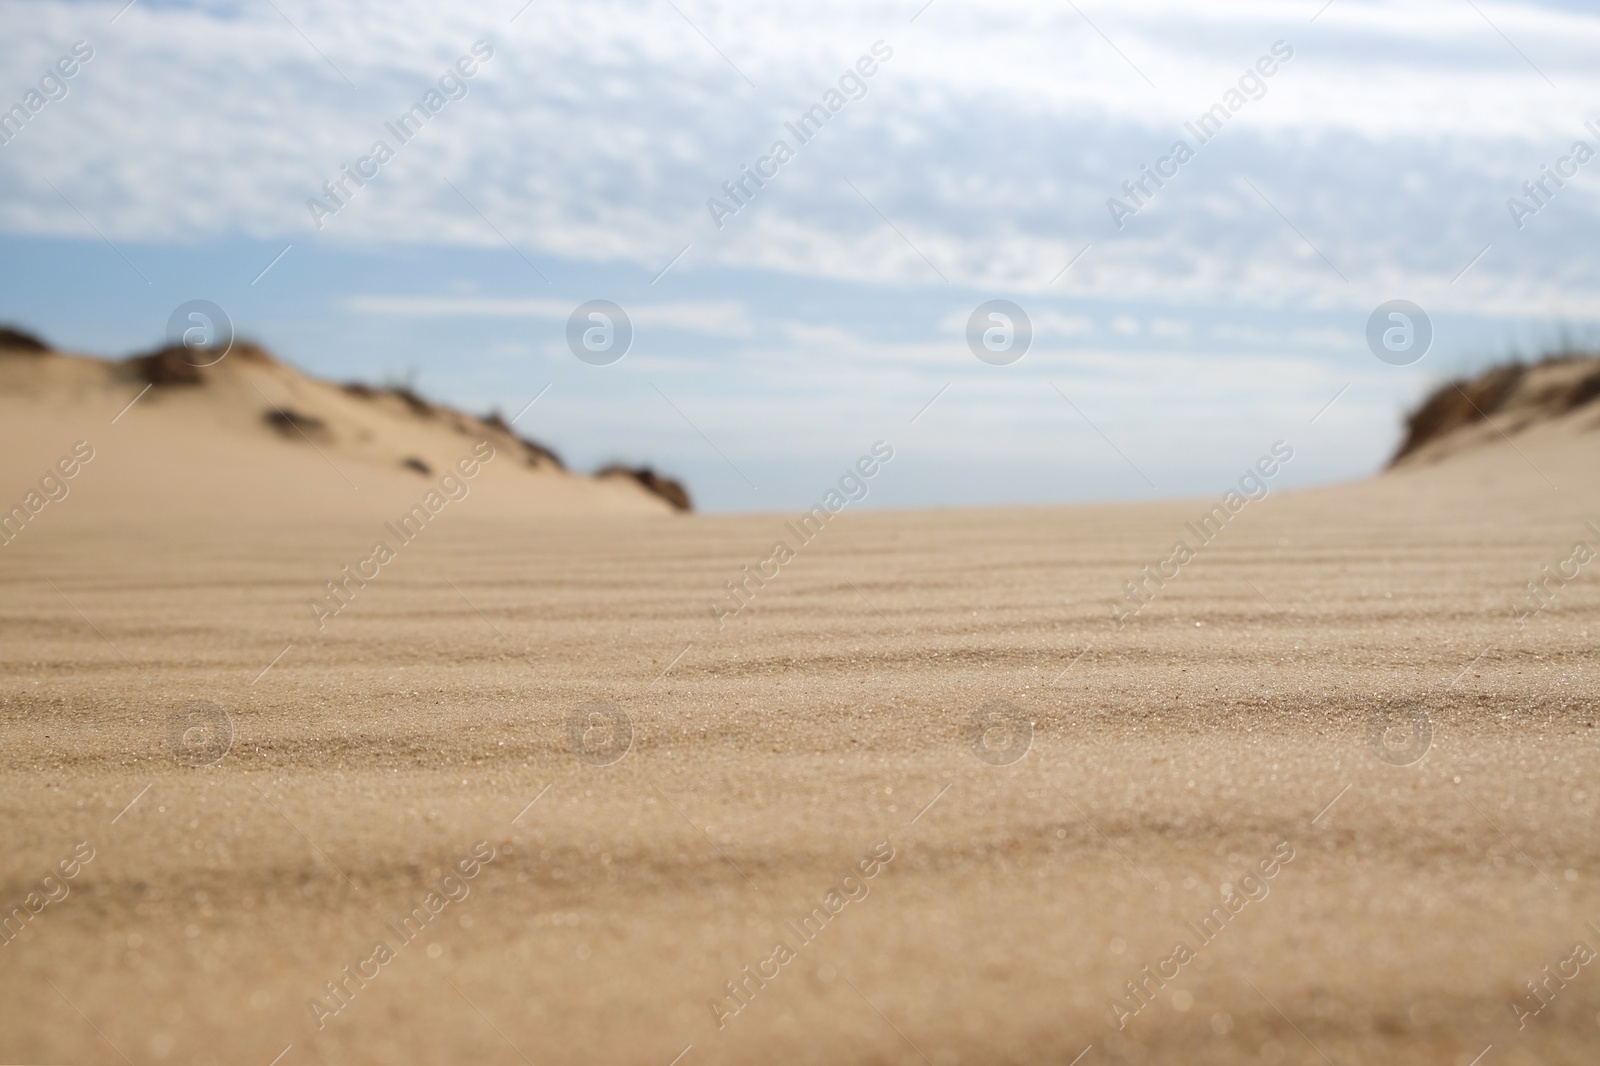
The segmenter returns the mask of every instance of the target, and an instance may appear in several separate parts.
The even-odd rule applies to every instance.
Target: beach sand
[[[1600,472],[1593,435],[1571,421],[1359,482],[1252,502],[1124,627],[1110,608],[1215,500],[1067,507],[843,513],[720,629],[709,607],[743,565],[766,557],[792,515],[679,516],[634,492],[562,475],[536,491],[493,465],[320,626],[309,604],[435,481],[331,446],[328,456],[203,425],[178,391],[148,397],[110,425],[135,388],[100,386],[0,402],[7,502],[82,438],[96,457],[0,556],[1,914],[23,907],[23,932],[0,947],[0,1063],[933,1063],[1593,1063],[1600,1040],[1600,967],[1570,962],[1578,941],[1600,950],[1596,663],[1600,600],[1588,569],[1519,627],[1511,614],[1527,582],[1600,535]],[[1375,717],[1416,707],[1427,716],[1432,746],[1409,764],[1368,736]],[[232,746],[210,763],[203,732],[169,738],[198,700],[223,709]],[[1001,700],[1028,723],[974,751],[969,720]],[[615,705],[632,733],[625,755],[616,748],[595,703]],[[43,881],[82,844],[93,854],[53,891]],[[1525,983],[1567,967],[1538,1015]],[[457,453],[444,436],[427,453],[436,469]],[[417,907],[414,940],[394,927]],[[814,940],[794,931],[818,907]]]

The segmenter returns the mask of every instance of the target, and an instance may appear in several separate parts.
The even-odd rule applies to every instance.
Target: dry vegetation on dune
[[[46,353],[51,350],[46,343],[35,335],[13,327],[0,326],[0,350],[16,353]]]
[[[118,383],[157,389],[155,400],[185,401],[196,415],[209,413],[238,427],[253,422],[274,432],[267,438],[290,447],[311,443],[426,476],[448,468],[454,456],[439,449],[463,448],[465,441],[488,440],[526,469],[637,490],[677,513],[693,510],[689,494],[684,484],[645,466],[607,465],[588,478],[570,471],[554,449],[517,432],[498,411],[477,417],[425,398],[407,384],[376,386],[355,382],[336,385],[306,376],[256,343],[237,339],[225,351],[195,350],[171,344],[115,362],[54,352],[44,340],[16,328],[0,326],[0,383],[15,394],[59,398],[68,378],[78,385],[113,387]],[[4,359],[17,364],[7,373]]]
[[[1562,419],[1600,399],[1600,355],[1562,351],[1533,363],[1513,362],[1501,364],[1470,378],[1453,379],[1439,386],[1405,418],[1405,435],[1389,465],[1393,466],[1409,460],[1437,459],[1453,450],[1453,446],[1480,443],[1497,433],[1514,434],[1524,429]],[[1582,415],[1584,429],[1600,428],[1598,407]],[[1485,432],[1464,432],[1475,428]]]

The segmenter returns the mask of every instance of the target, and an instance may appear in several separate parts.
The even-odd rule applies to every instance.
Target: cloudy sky
[[[1600,83],[1600,14],[1581,2],[1158,2],[820,1],[805,5],[683,0],[512,0],[441,5],[422,2],[8,3],[0,48],[0,108],[22,107],[0,152],[0,316],[72,349],[119,355],[160,343],[172,309],[194,297],[222,305],[241,332],[319,376],[414,380],[423,393],[512,416],[543,392],[517,425],[583,468],[617,458],[683,476],[708,510],[786,509],[808,503],[878,438],[898,449],[868,506],[1130,499],[1216,493],[1279,438],[1296,446],[1288,484],[1358,477],[1380,466],[1396,441],[1400,411],[1441,377],[1570,337],[1600,343]],[[1421,306],[1435,331],[1428,355],[1408,367],[1377,360],[1365,336],[1374,309],[1398,298]],[[622,306],[634,326],[631,349],[610,366],[581,362],[567,346],[571,311],[597,298]],[[996,298],[1021,306],[1034,330],[1027,354],[1006,366],[979,361],[964,333],[975,308]],[[759,165],[771,176],[740,205],[723,187]],[[829,121],[803,142],[788,126],[816,104]],[[407,140],[389,127],[420,102],[430,118]],[[1217,104],[1225,118],[1204,142],[1189,128]]]

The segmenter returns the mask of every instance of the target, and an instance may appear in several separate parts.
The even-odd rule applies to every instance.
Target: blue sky
[[[1506,203],[1600,130],[1600,17],[1576,3],[954,3],[723,4],[707,0],[430,4],[133,4],[7,3],[0,108],[19,101],[80,40],[95,53],[0,151],[0,315],[69,348],[118,355],[157,344],[174,306],[201,297],[225,307],[239,330],[316,375],[373,380],[413,375],[422,391],[476,410],[515,411],[550,386],[517,426],[584,468],[612,460],[649,463],[684,478],[708,510],[790,509],[810,502],[877,438],[898,448],[866,506],[1032,503],[1213,494],[1280,437],[1297,446],[1286,484],[1364,476],[1393,450],[1400,411],[1439,378],[1571,335],[1597,339],[1597,159],[1581,166],[1517,225]],[[583,364],[565,347],[566,314],[591,298],[619,303],[635,322],[634,347],[612,366]],[[1421,304],[1437,331],[1429,356],[1408,368],[1377,361],[1363,337],[1372,309],[1397,297]],[[962,334],[973,308],[995,297],[1018,303],[1036,328],[1029,353],[1008,367],[977,361]],[[387,128],[482,40],[491,50],[414,139],[402,145]],[[1196,153],[1118,229],[1106,202],[1183,137]],[[706,202],[783,138],[795,155],[719,229]],[[306,201],[382,138],[394,156],[318,228]],[[1186,130],[1280,42],[1273,73],[1204,145]],[[820,134],[802,145],[786,128],[880,43],[879,55]]]

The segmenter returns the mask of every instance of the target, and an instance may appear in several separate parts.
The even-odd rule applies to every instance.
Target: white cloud
[[[1520,233],[1509,222],[1503,200],[1584,130],[1579,100],[1600,99],[1600,15],[1519,4],[1480,2],[1482,13],[1539,67],[1537,73],[1474,9],[1454,1],[1333,4],[1314,24],[1267,0],[1085,5],[1120,55],[1072,7],[1027,0],[980,5],[936,4],[908,26],[907,3],[827,1],[797,9],[706,0],[670,6],[643,0],[556,0],[519,10],[521,1],[445,8],[415,0],[324,5],[280,2],[292,26],[266,5],[133,6],[112,26],[113,3],[13,5],[0,49],[0,101],[18,99],[44,65],[80,37],[98,50],[63,100],[48,105],[0,156],[0,231],[92,237],[78,209],[112,239],[180,241],[228,233],[310,241],[501,246],[502,234],[528,253],[576,260],[632,262],[653,273],[690,243],[682,265],[747,267],[899,284],[957,283],[1039,293],[1089,241],[1095,247],[1053,290],[1079,296],[1264,306],[1370,306],[1400,290],[1439,307],[1510,312],[1534,305],[1573,315],[1600,313],[1596,180],[1587,173]],[[1281,38],[1295,51],[1268,84],[1122,232],[1112,228],[1104,203]],[[494,59],[341,211],[315,231],[306,203],[479,38],[493,41]],[[720,232],[704,204],[880,38],[894,50],[867,87]],[[1494,249],[1455,286],[1448,280],[1487,243]]]
[[[1043,311],[1032,316],[1036,337],[1047,337],[1053,334],[1076,336],[1093,332],[1095,328],[1094,319],[1083,315],[1067,315],[1052,311]]]
[[[435,297],[366,294],[352,296],[342,301],[347,309],[366,314],[415,318],[519,318],[567,320],[575,306],[569,301],[540,298],[505,298],[456,295]],[[626,311],[634,325],[662,327],[724,337],[748,337],[754,330],[744,305],[731,301],[677,301],[633,306]]]
[[[344,300],[346,308],[357,312],[390,316],[431,318],[466,317],[496,317],[564,319],[574,310],[570,302],[535,298],[495,298],[464,296],[422,297],[407,295],[356,295]]]

